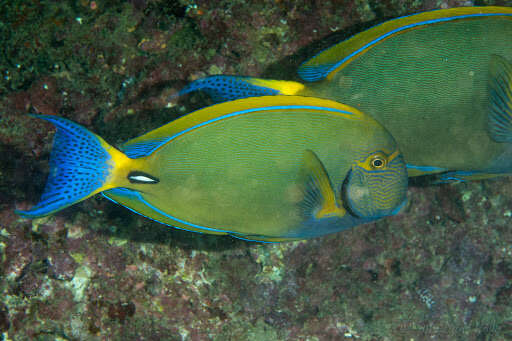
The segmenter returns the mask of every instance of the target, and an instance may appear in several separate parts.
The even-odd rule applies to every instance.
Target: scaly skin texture
[[[143,133],[208,103],[204,97],[195,96],[172,102],[169,97],[190,80],[218,73],[292,79],[299,63],[330,44],[383,20],[425,10],[473,4],[469,1],[277,1],[273,2],[185,1],[170,5],[158,0],[106,1],[55,1],[54,2],[10,1],[0,9],[0,34],[3,50],[0,59],[0,278],[0,330],[5,340],[106,340],[153,339],[184,340],[335,340],[346,339],[377,340],[444,339],[463,340],[504,340],[512,337],[512,231],[509,227],[512,214],[512,184],[509,179],[427,187],[413,184],[409,190],[409,204],[399,216],[323,238],[286,244],[254,244],[223,237],[207,236],[174,230],[152,222],[96,196],[52,217],[29,221],[14,215],[13,208],[26,208],[36,202],[43,189],[53,131],[47,124],[27,117],[26,112],[53,112],[85,125],[115,145]],[[512,6],[512,1],[480,1],[474,3]]]

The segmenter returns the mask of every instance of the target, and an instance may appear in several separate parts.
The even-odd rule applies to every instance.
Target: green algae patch
[[[125,238],[121,238],[114,236],[113,236],[108,239],[108,243],[113,246],[117,246],[119,247],[124,245],[128,242]]]

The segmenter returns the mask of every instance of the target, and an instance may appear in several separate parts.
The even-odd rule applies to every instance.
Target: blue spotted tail
[[[47,215],[55,212],[87,198],[103,190],[111,175],[113,167],[112,158],[112,151],[122,154],[110,146],[100,137],[90,132],[81,126],[60,117],[48,115],[33,115],[33,116],[50,122],[56,126],[57,130],[54,138],[53,147],[50,158],[50,170],[45,189],[38,204],[28,210],[17,210],[16,213],[26,218],[35,218]]]

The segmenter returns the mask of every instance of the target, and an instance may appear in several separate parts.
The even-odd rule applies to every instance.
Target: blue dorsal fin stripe
[[[177,94],[180,96],[197,91],[202,91],[206,93],[217,103],[250,97],[256,97],[272,95],[278,95],[279,91],[274,89],[253,85],[245,80],[251,77],[243,77],[224,75],[217,75],[195,80],[186,86]]]
[[[48,115],[31,115],[37,118],[53,123],[57,128],[50,157],[50,170],[44,191],[38,204],[29,210],[18,210],[17,213],[25,217],[34,218],[47,215],[77,202],[87,197],[103,185],[110,173],[112,167],[107,163],[111,158],[109,154],[104,148],[97,136],[77,124],[60,117]]]
[[[126,154],[130,158],[137,158],[146,156],[150,154],[154,150],[160,146],[161,144],[167,140],[167,136],[166,138],[152,140],[136,143],[121,147],[121,151]]]
[[[341,61],[338,63],[331,63],[315,66],[308,66],[304,65],[299,67],[298,74],[303,80],[308,82],[312,82],[324,79],[330,72],[338,66],[342,64]],[[341,60],[344,62],[345,59]]]
[[[489,81],[488,85],[489,89],[489,97],[490,101],[489,105],[488,126],[490,137],[497,142],[501,142],[512,143],[512,65],[504,58],[500,56],[494,55],[491,56]]]
[[[463,19],[484,17],[503,16],[512,16],[510,13],[472,13],[474,14],[456,15],[449,17],[444,17],[415,22],[396,28],[378,36],[343,58],[335,62],[318,64],[314,65],[314,60],[321,55],[337,45],[332,46],[320,52],[300,66],[298,72],[299,76],[304,80],[308,82],[312,82],[321,80],[327,77],[332,72],[347,61],[365,50],[370,48],[393,35],[410,29],[433,24],[457,20]],[[417,15],[416,14],[401,17],[391,20],[393,21]],[[383,23],[372,27],[374,28],[390,21],[387,21]],[[311,63],[313,65],[307,65]]]

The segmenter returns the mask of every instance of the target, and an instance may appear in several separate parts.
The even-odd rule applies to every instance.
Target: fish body
[[[292,82],[242,77],[233,77],[239,88],[255,91],[312,96],[330,99],[355,107],[372,116],[391,132],[403,153],[411,176],[450,171],[445,178],[460,179],[483,178],[512,172],[511,144],[495,135],[500,126],[499,119],[509,120],[510,113],[510,92],[503,90],[511,87],[508,71],[512,54],[512,7],[465,7],[426,12],[389,21],[358,34],[318,54],[299,68],[299,74],[307,83]],[[206,89],[219,99],[232,94],[228,87],[222,94],[215,86],[208,87],[201,79],[183,91]],[[218,79],[225,84],[227,79]]]
[[[58,127],[51,158],[49,179],[40,203],[28,211],[18,211],[21,215],[32,218],[52,213],[100,192],[108,198],[136,212],[159,222],[182,229],[210,234],[228,234],[242,239],[266,241],[278,241],[310,238],[342,230],[396,213],[405,200],[407,181],[405,165],[394,140],[385,129],[370,117],[351,107],[327,100],[294,96],[266,96],[223,103],[194,112],[126,143],[118,150],[108,145],[104,140],[74,123],[54,116],[40,116]]]

